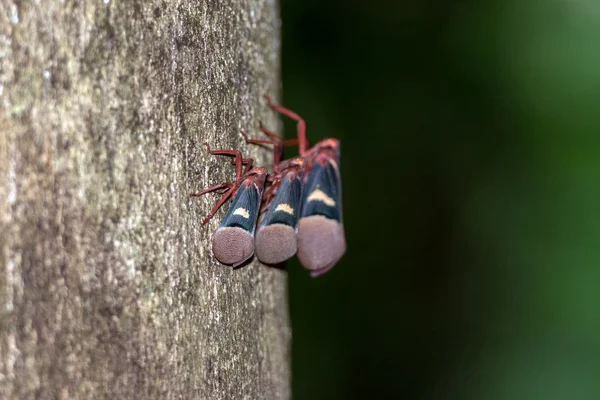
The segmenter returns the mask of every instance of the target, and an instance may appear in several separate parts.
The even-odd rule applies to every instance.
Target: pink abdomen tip
[[[213,252],[215,256],[221,263],[236,266],[242,263],[248,259],[253,255],[254,249],[253,236],[247,231],[238,227],[225,227],[217,229],[213,236],[212,241]]]
[[[345,253],[346,245],[343,227],[338,221],[319,215],[314,215],[308,217],[300,218],[298,225],[298,257],[303,266],[311,271],[311,276],[317,276],[326,272],[334,266]]]
[[[290,258],[296,253],[297,247],[297,242],[295,229],[288,225],[282,224],[271,224],[259,229],[256,235],[256,255],[263,263],[270,264],[278,264]]]

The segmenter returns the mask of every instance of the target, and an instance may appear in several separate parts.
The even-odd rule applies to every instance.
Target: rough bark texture
[[[279,87],[279,24],[277,0],[216,1],[104,0],[0,1],[0,398],[221,399],[289,398],[289,331],[285,272],[255,262],[236,271],[215,262],[209,241],[227,207],[205,227],[199,224],[216,201],[217,194],[189,200],[187,194],[233,178],[231,159],[208,155],[201,142],[209,142],[216,148],[239,148],[265,166],[270,159],[267,150],[243,143],[239,129],[254,130],[259,119],[276,127],[275,117],[260,98],[263,93],[277,94]]]

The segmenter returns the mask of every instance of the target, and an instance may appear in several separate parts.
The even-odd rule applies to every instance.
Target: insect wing
[[[301,215],[298,225],[298,257],[303,266],[311,271],[313,277],[323,274],[333,267],[345,253],[346,246],[344,230],[342,223],[341,182],[337,160],[327,158],[323,163],[319,161],[312,163],[304,190]]]
[[[303,205],[301,214],[301,218],[316,215],[321,215],[329,219],[335,220],[342,223],[341,198],[341,181],[338,168],[338,164],[333,159],[329,159],[324,165],[319,162],[314,163],[311,167],[305,188],[304,187]]]
[[[288,175],[283,179],[271,204],[261,224],[261,228],[273,224],[282,224],[296,228],[300,210],[302,190],[302,183],[297,175],[292,176]]]
[[[243,183],[237,191],[231,203],[230,207],[219,228],[230,227],[237,227],[242,229],[253,235],[256,227],[256,223],[260,207],[260,203],[263,189],[259,189],[256,184],[252,183],[249,184]]]
[[[213,236],[212,245],[215,256],[221,263],[237,266],[249,259],[254,253],[254,235],[264,184],[264,178],[261,182],[252,181],[244,182],[239,188],[235,194],[230,207],[226,215],[221,224]]]
[[[275,264],[283,262],[294,255],[297,250],[296,228],[300,209],[302,192],[302,184],[300,178],[297,174],[287,174],[281,182],[274,199],[269,208],[258,230],[256,237],[256,253],[258,258],[263,262],[267,264]]]

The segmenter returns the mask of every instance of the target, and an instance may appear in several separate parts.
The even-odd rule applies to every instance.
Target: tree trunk
[[[276,128],[276,118],[262,100],[262,93],[279,93],[279,18],[277,0],[218,1],[214,0],[170,1],[148,0],[49,1],[1,0],[0,16],[0,398],[223,399],[289,398],[290,394],[289,352],[290,341],[285,272],[254,263],[237,270],[218,264],[212,254],[210,240],[227,206],[205,227],[200,223],[219,197],[215,194],[189,199],[187,194],[234,178],[231,158],[210,156],[201,143],[208,142],[215,148],[237,148],[254,157],[258,165],[268,166],[271,159],[267,149],[245,144],[239,132],[243,128],[255,134],[259,119]]]

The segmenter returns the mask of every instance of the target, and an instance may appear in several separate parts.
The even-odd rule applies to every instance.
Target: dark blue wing
[[[246,184],[242,184],[236,193],[232,201],[229,209],[220,226],[220,227],[238,227],[247,231],[251,234],[254,234],[261,201],[262,191],[259,191],[253,183],[246,187]]]
[[[337,163],[331,160],[324,165],[318,162],[312,163],[307,182],[304,188],[303,195],[301,218],[316,215],[321,215],[327,218],[342,222],[341,201],[341,182]]]
[[[284,224],[296,228],[298,220],[301,203],[302,189],[302,185],[300,180],[296,174],[291,180],[287,174],[283,179],[278,189],[274,199],[269,208],[261,224],[262,227],[272,224]]]

